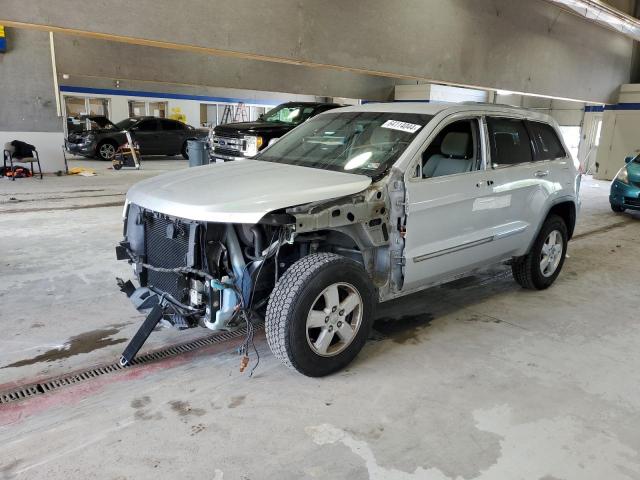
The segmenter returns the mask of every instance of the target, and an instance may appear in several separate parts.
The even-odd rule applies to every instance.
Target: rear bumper
[[[640,210],[640,188],[633,185],[628,185],[616,180],[612,183],[610,195],[609,199],[611,204],[612,205],[632,210]]]

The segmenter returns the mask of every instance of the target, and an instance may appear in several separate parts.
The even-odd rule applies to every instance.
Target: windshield
[[[299,104],[284,104],[273,109],[266,113],[262,118],[263,121],[284,123],[296,125],[306,120],[313,112],[315,108],[314,106]]]
[[[140,118],[128,118],[116,123],[116,125],[120,130],[127,130],[140,121]]]
[[[384,174],[400,156],[421,130],[432,119],[431,115],[400,113],[360,112],[328,113],[317,116],[293,130],[254,158],[260,160],[351,173],[362,174],[375,178]]]

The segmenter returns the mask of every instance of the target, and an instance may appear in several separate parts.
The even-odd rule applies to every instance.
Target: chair
[[[42,179],[43,177],[41,166],[38,153],[35,148],[32,152],[32,156],[21,157],[15,156],[16,148],[9,142],[4,145],[4,150],[3,154],[4,160],[3,167],[4,165],[3,175],[6,175],[7,160],[9,162],[11,170],[14,173],[14,163],[25,164],[30,164],[30,168],[33,176],[34,172],[33,166],[34,162],[38,164],[40,178]],[[15,175],[11,177],[14,182],[15,180]]]

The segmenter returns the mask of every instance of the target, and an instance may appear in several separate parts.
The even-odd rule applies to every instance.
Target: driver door
[[[487,144],[481,117],[455,117],[441,127],[418,154],[413,167],[406,172],[405,183],[408,210],[407,215],[404,257],[405,263],[403,291],[409,290],[440,282],[485,264],[500,255],[493,241],[496,218],[495,212],[502,208],[503,199],[493,189],[493,172],[487,169]]]

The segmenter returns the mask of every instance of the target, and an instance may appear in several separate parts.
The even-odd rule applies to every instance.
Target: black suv
[[[225,124],[216,126],[209,141],[211,147],[210,154],[212,162],[234,160],[253,157],[275,139],[280,137],[308,119],[323,112],[344,106],[339,104],[329,103],[301,102],[289,102],[280,105],[259,117],[257,121]]]
[[[175,120],[153,117],[136,117],[125,119],[115,124],[103,116],[89,116],[82,119],[89,122],[88,128],[80,131],[70,132],[66,141],[66,149],[71,153],[89,157],[96,157],[103,160],[112,160],[118,147],[127,142],[125,131],[130,131],[134,140],[139,146],[141,155],[164,155],[171,156],[181,154],[184,158],[188,158],[186,153],[187,141],[191,139],[205,139],[208,134],[208,129],[198,129]]]

